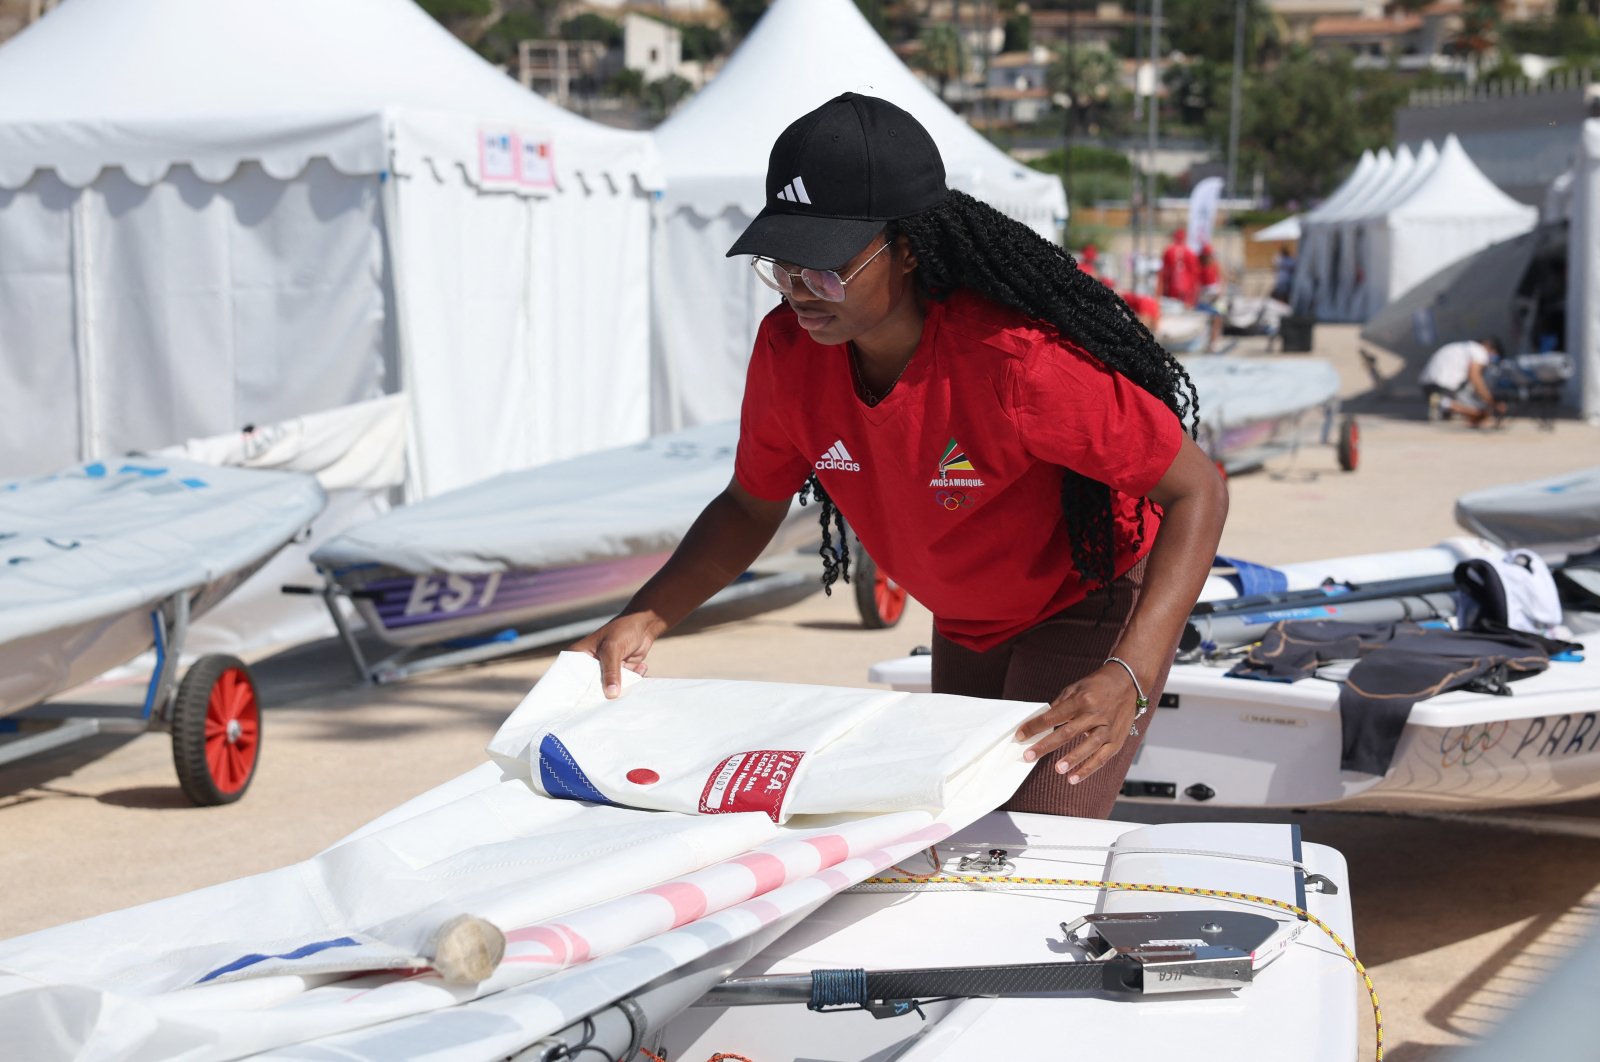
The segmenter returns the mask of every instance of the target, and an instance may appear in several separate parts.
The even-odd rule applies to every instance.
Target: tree
[[[722,5],[734,34],[735,38],[742,38],[747,35],[767,9],[770,0],[722,0]]]
[[[1231,65],[1233,56],[1235,35],[1234,0],[1163,0],[1163,33],[1171,48],[1188,56]],[[1281,36],[1277,22],[1261,0],[1245,0],[1244,62],[1251,69],[1281,52]]]
[[[689,61],[707,61],[723,53],[726,47],[721,31],[716,27],[701,23],[681,23],[676,26],[680,30],[682,46],[682,59]]]
[[[1485,54],[1495,47],[1498,39],[1499,25],[1499,11],[1492,2],[1477,2],[1465,8],[1462,13],[1462,29],[1447,43],[1450,50],[1471,60],[1474,70],[1481,70]]]
[[[1107,48],[1093,43],[1059,47],[1047,72],[1051,92],[1068,96],[1069,135],[1084,131],[1099,133],[1113,107],[1123,96],[1119,86],[1119,73],[1117,59]]]
[[[598,41],[610,48],[623,46],[623,30],[620,24],[599,14],[585,12],[567,20],[560,25],[560,38],[569,41]]]
[[[947,23],[938,23],[927,26],[923,31],[920,39],[921,49],[913,56],[913,65],[933,75],[938,85],[938,95],[945,100],[949,83],[965,76],[967,63],[967,50],[965,42],[954,25]]]
[[[419,5],[446,29],[462,40],[470,44],[476,41],[496,17],[497,12],[492,0],[418,0]]]
[[[1008,52],[1030,51],[1032,44],[1032,27],[1031,16],[1026,10],[1008,15],[1004,22],[1004,40],[1001,51]]]
[[[1362,151],[1391,143],[1395,110],[1404,103],[1414,83],[1384,71],[1356,71],[1347,56],[1318,57],[1298,50],[1271,69],[1248,78],[1244,90],[1240,157],[1241,171],[1259,170],[1265,177],[1270,195],[1279,200],[1311,200],[1330,191]]]
[[[651,82],[644,86],[643,101],[657,118],[665,118],[679,103],[693,92],[692,84],[680,76],[673,74]]]

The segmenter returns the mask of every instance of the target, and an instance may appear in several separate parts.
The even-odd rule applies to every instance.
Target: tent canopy
[[[731,205],[752,216],[764,206],[764,173],[772,144],[790,121],[845,90],[877,95],[903,107],[926,127],[942,154],[949,183],[1044,231],[1042,222],[1056,224],[1067,215],[1067,204],[1060,180],[1012,160],[959,117],[903,64],[849,0],[776,0],[718,76],[655,131],[671,186],[667,198],[675,207],[689,207],[708,217]]]
[[[277,180],[290,180],[319,156],[347,175],[384,173],[391,165],[390,131],[395,130],[393,164],[398,168],[425,162],[459,166],[469,178],[480,174],[479,135],[450,117],[500,122],[541,135],[555,144],[556,179],[632,176],[654,189],[660,178],[647,137],[601,127],[548,104],[487,64],[409,0],[273,0],[269,3],[207,0],[69,0],[0,49],[0,187],[17,189],[41,169],[54,170],[69,186],[84,187],[107,167],[119,167],[140,186],[155,184],[175,164],[186,164],[207,182],[224,182],[243,162],[257,162]]]

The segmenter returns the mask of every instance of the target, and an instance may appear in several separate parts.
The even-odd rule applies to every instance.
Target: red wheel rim
[[[222,794],[239,793],[250,780],[259,748],[259,711],[254,690],[246,674],[239,668],[228,668],[221,673],[210,690],[204,728],[206,761],[213,783]]]
[[[1352,470],[1358,466],[1360,453],[1360,434],[1358,424],[1353,422],[1348,425],[1347,437],[1349,465]]]
[[[900,619],[906,607],[907,592],[881,571],[875,573],[874,602],[880,620],[886,624],[892,625]]]

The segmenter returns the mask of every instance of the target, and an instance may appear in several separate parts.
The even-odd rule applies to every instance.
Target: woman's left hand
[[[1024,759],[1032,763],[1081,736],[1083,740],[1069,755],[1058,760],[1054,768],[1060,773],[1067,773],[1069,784],[1079,784],[1110,761],[1130,737],[1136,714],[1136,693],[1126,672],[1119,665],[1107,664],[1091,674],[1067,687],[1052,701],[1048,709],[1024,723],[1017,732],[1017,741],[1024,742],[1043,735],[1024,752]]]

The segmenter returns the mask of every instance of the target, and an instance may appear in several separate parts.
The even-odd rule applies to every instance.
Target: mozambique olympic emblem
[[[936,503],[945,509],[951,511],[972,506],[978,502],[980,495],[975,492],[968,492],[957,490],[941,490],[936,493],[935,497]]]

